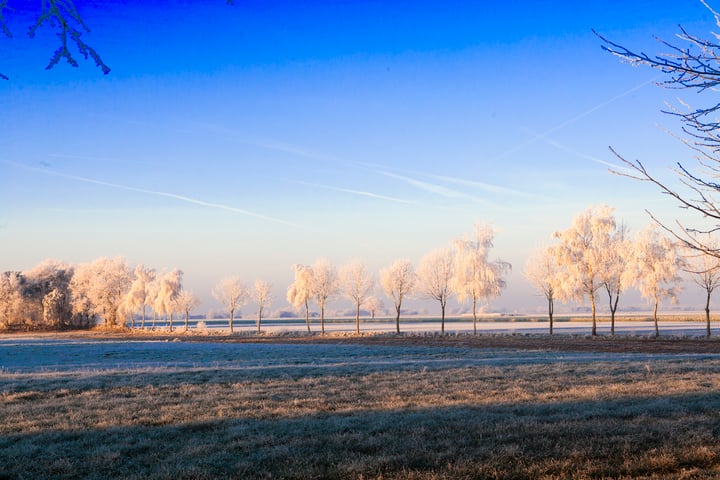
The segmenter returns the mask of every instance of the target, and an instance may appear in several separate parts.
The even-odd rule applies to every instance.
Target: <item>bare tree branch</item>
[[[82,29],[89,34],[90,30],[79,14],[72,0],[48,0],[43,3],[43,8],[34,25],[30,27],[28,34],[30,38],[34,38],[38,29],[47,23],[59,29],[57,34],[60,39],[61,43],[45,69],[52,69],[63,57],[72,67],[78,67],[78,63],[72,55],[68,46],[68,41],[71,40],[86,60],[90,56],[106,75],[111,70],[102,60],[99,54],[82,39]]]
[[[662,112],[678,118],[682,124],[681,130],[685,138],[678,138],[695,153],[696,168],[690,169],[678,161],[675,171],[678,177],[680,189],[671,186],[650,173],[639,160],[628,161],[611,147],[611,152],[622,162],[631,169],[631,174],[611,169],[611,173],[656,185],[662,193],[675,199],[680,207],[699,214],[701,218],[720,221],[720,205],[714,196],[720,193],[720,159],[720,122],[716,118],[720,108],[720,102],[708,107],[694,109],[680,100],[681,108],[670,106]],[[680,33],[676,36],[683,44],[679,46],[657,38],[659,43],[667,49],[667,53],[651,56],[643,52],[637,52],[611,41],[598,33],[593,31],[603,42],[602,49],[633,65],[643,65],[660,70],[668,78],[658,84],[666,88],[681,89],[691,89],[697,92],[716,91],[720,85],[720,34],[712,33],[713,40],[708,40],[690,33],[679,25]],[[691,248],[720,258],[720,250],[711,244],[697,237],[701,234],[720,232],[720,223],[705,229],[686,226],[677,221],[675,226],[668,226],[648,212],[654,221],[677,240]],[[716,25],[720,28],[720,15],[705,2],[700,0],[714,17]]]

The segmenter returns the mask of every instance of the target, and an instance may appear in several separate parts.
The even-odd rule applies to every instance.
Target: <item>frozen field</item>
[[[491,333],[547,334],[550,326],[546,320],[533,319],[520,321],[505,320],[479,321],[477,325],[478,333]],[[670,321],[664,320],[659,323],[660,335],[706,336],[705,323],[698,321]],[[652,321],[644,320],[624,320],[616,321],[615,334],[628,335],[654,335],[654,325]],[[412,333],[440,332],[441,324],[439,319],[412,318],[401,320],[400,327],[401,332]],[[300,333],[307,332],[307,328],[303,320],[270,320],[263,323],[262,331],[273,334],[296,332]],[[590,334],[592,325],[591,321],[574,321],[559,320],[554,323],[554,334]],[[360,328],[361,333],[391,333],[397,330],[393,319],[386,320],[361,321]],[[355,333],[354,319],[333,320],[326,320],[325,329],[327,333],[338,332]],[[473,324],[471,320],[450,319],[446,321],[445,329],[446,333],[473,333]],[[234,322],[234,332],[253,334],[256,330],[256,324],[249,319]],[[209,331],[228,333],[227,320],[215,319],[206,322]],[[598,335],[610,334],[610,322],[604,318],[597,323]],[[311,331],[315,333],[321,332],[318,319],[311,319]],[[184,324],[176,323],[174,327],[178,332],[183,332]],[[720,322],[714,321],[710,323],[712,329],[720,329]],[[190,329],[194,330],[197,323],[191,322]]]
[[[198,372],[202,370],[232,370],[250,377],[300,375],[308,373],[379,372],[385,369],[402,370],[462,368],[473,367],[599,362],[649,362],[677,358],[686,361],[701,361],[720,358],[720,354],[684,354],[680,355],[637,353],[568,352],[450,347],[363,345],[329,344],[241,343],[150,340],[118,340],[77,339],[23,336],[0,336],[0,380],[4,374],[39,373],[106,373],[111,371],[140,374],[144,372]]]
[[[711,353],[640,353],[482,347],[463,342],[512,339],[520,344],[545,336],[367,336],[265,338],[183,335],[142,336],[86,332],[79,334],[0,335],[0,478],[176,479],[239,478],[395,478],[401,480],[432,480],[458,478],[715,478],[720,467],[717,413],[720,409],[720,356],[714,339],[597,338],[554,336],[555,343],[583,342],[597,346],[608,344],[702,344]]]

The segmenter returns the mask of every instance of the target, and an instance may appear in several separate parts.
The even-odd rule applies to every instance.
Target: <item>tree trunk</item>
[[[324,302],[321,306],[321,335],[324,336],[325,334],[324,314]]]
[[[309,320],[309,307],[307,299],[305,302],[306,312],[306,324],[308,333],[310,333],[311,332]]]
[[[173,330],[173,312],[171,311],[169,315],[169,322],[170,332],[174,331]]]
[[[142,319],[141,328],[145,329],[146,312],[146,308],[145,304],[143,304],[142,313]]]
[[[186,310],[185,321],[185,331],[187,332],[189,329],[189,310]]]
[[[441,301],[441,313],[442,311],[441,318],[441,335],[444,336],[445,330],[445,303]]]
[[[593,293],[591,293],[590,296],[591,305],[592,319],[592,336],[596,336],[597,334],[596,315],[596,311],[595,298]]]
[[[234,309],[231,309],[230,312],[229,327],[230,333],[232,336],[233,332],[234,312]]]
[[[706,336],[709,337],[711,336],[710,313],[710,307],[711,291],[707,291],[707,296],[705,309],[706,317]]]
[[[260,334],[261,332],[261,328],[262,312],[262,308],[260,308],[258,312],[257,330],[257,334]]]
[[[155,330],[156,326],[157,316],[157,312],[155,311],[153,311],[153,318],[152,329]]]
[[[553,335],[553,323],[554,305],[554,301],[552,296],[548,296],[548,305],[549,327],[549,331],[550,335]]]
[[[398,334],[400,333],[399,320],[400,318],[401,304],[397,304],[399,305],[396,305],[396,333]]]
[[[356,335],[360,336],[360,302],[359,299],[356,303]]]
[[[477,322],[476,305],[476,301],[477,299],[475,295],[473,295],[473,322],[474,334],[477,335]]]
[[[615,318],[619,300],[619,294],[615,296],[614,304],[611,295],[610,297],[610,301],[609,303],[611,315],[611,335],[615,335]]]
[[[659,300],[658,299],[656,295],[654,305],[654,316],[655,336],[656,338],[659,337],[658,317],[657,314]]]

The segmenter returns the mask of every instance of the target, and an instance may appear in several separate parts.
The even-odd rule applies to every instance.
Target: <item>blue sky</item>
[[[694,93],[665,90],[653,84],[658,72],[626,66],[602,50],[592,28],[621,43],[652,53],[663,51],[653,36],[672,39],[678,24],[703,35],[715,28],[712,16],[700,2],[382,2],[378,1],[278,2],[171,1],[77,2],[78,10],[92,31],[82,36],[113,70],[106,77],[88,60],[73,68],[63,62],[48,72],[44,68],[57,45],[53,32],[46,28],[32,41],[24,35],[38,2],[9,1],[16,10],[4,13],[15,38],[0,38],[0,71],[11,78],[0,83],[3,122],[0,131],[0,264],[1,270],[26,270],[47,257],[76,262],[117,255],[161,269],[182,268],[186,286],[202,296],[204,310],[214,305],[208,291],[224,276],[237,274],[248,281],[263,278],[276,284],[275,309],[284,306],[284,290],[292,280],[291,265],[326,257],[338,265],[357,256],[375,271],[399,257],[414,260],[485,222],[497,227],[494,255],[514,264],[508,288],[492,307],[512,312],[543,307],[542,299],[534,296],[520,274],[529,253],[571,223],[572,217],[592,204],[608,203],[635,232],[649,223],[646,208],[669,220],[677,216],[676,206],[652,187],[609,174],[610,146],[672,180],[673,162],[690,160],[692,154],[665,130],[678,131],[678,123],[659,110],[677,98],[703,103]]]

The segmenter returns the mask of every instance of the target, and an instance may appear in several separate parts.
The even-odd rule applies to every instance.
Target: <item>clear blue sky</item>
[[[678,131],[677,121],[660,113],[665,101],[709,102],[688,92],[663,90],[652,83],[658,72],[624,65],[601,49],[591,27],[619,42],[654,54],[663,50],[652,36],[673,39],[678,23],[702,35],[714,29],[713,18],[700,2],[436,2],[330,1],[326,2],[204,1],[77,1],[79,11],[92,31],[82,36],[113,70],[106,77],[88,60],[75,69],[62,62],[50,71],[43,70],[58,42],[48,28],[31,41],[25,34],[39,2],[9,1],[18,10],[4,12],[15,38],[0,38],[0,71],[11,78],[0,82],[0,270],[24,270],[49,257],[76,263],[116,255],[163,270],[175,267],[185,270],[185,285],[203,297],[202,310],[214,306],[208,291],[222,277],[236,273],[247,281],[263,278],[276,284],[275,308],[282,308],[293,263],[311,263],[323,255],[338,265],[357,256],[375,271],[399,257],[418,261],[423,254],[471,230],[476,221],[497,227],[494,256],[513,263],[508,288],[492,307],[509,311],[542,308],[543,300],[533,296],[521,273],[528,253],[571,224],[572,217],[590,205],[608,203],[636,232],[649,223],[644,208],[673,219],[677,207],[652,187],[608,174],[608,164],[615,163],[608,145],[670,178],[673,163],[691,158],[690,152],[664,130]]]

